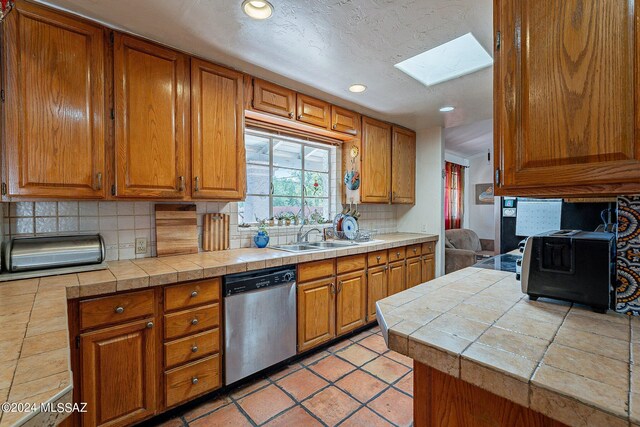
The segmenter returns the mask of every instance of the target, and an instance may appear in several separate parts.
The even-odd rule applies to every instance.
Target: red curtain
[[[445,162],[445,229],[450,229],[461,228],[463,211],[464,185],[464,167],[455,163]]]

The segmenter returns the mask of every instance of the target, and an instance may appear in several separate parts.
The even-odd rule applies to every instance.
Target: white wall
[[[398,231],[405,232],[425,232],[441,236],[437,246],[436,259],[436,276],[442,275],[444,271],[444,245],[442,236],[444,235],[444,212],[443,208],[444,192],[442,173],[444,162],[444,144],[442,127],[417,130],[416,153],[416,190],[415,195],[416,203],[412,206],[398,206]]]
[[[487,154],[484,153],[479,155],[469,158],[469,167],[466,171],[465,214],[468,220],[466,227],[476,232],[481,239],[495,239],[495,230],[494,205],[475,205],[475,184],[490,183],[493,179],[493,169],[492,162],[487,161]]]

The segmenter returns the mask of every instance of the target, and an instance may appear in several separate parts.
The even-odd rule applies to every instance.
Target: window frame
[[[269,140],[269,160],[268,164],[251,162],[247,156],[245,162],[247,169],[249,165],[254,166],[268,167],[269,171],[269,189],[267,194],[269,205],[269,215],[267,219],[275,217],[273,210],[273,205],[274,197],[291,197],[298,198],[298,196],[292,196],[274,195],[273,179],[274,177],[274,169],[281,169],[301,172],[301,207],[304,215],[306,205],[305,202],[308,199],[326,199],[328,206],[328,218],[331,217],[332,201],[332,194],[331,190],[333,169],[332,164],[332,151],[336,148],[328,144],[311,140],[305,140],[254,129],[246,128],[244,134],[250,135]],[[294,168],[283,166],[274,166],[274,140],[280,140],[300,145],[301,147],[301,168]],[[314,172],[323,174],[327,173],[327,195],[320,197],[307,196],[305,188],[305,172]],[[305,148],[325,150],[327,154],[327,172],[322,172],[314,170],[306,170]],[[256,197],[265,197],[265,194],[254,194],[247,191],[245,199],[242,203],[246,203],[246,198],[251,196]],[[256,225],[255,219],[247,222],[247,218],[243,218],[243,223],[250,225]],[[305,215],[305,219],[310,219]]]

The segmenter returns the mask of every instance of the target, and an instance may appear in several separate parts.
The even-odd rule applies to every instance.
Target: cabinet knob
[[[193,318],[195,319],[192,319],[191,324],[195,326],[195,324],[196,326],[199,322],[197,318]]]
[[[399,259],[400,256],[400,252],[397,252],[396,255]]]
[[[332,127],[332,129],[335,129],[333,130],[337,129],[337,123],[334,123]]]
[[[417,253],[417,248],[413,248],[413,252],[414,254]]]
[[[194,353],[198,352],[199,349],[197,345],[193,345],[195,346],[192,346],[191,351]]]
[[[194,180],[195,180],[194,187],[194,191],[197,192],[199,191],[200,187],[199,181],[199,177],[197,175]]]
[[[185,178],[184,176],[180,176],[179,179],[179,191],[185,191]]]
[[[303,119],[302,118],[302,115],[298,115],[297,118],[299,120]]]
[[[149,321],[146,326],[149,330],[150,329],[154,327],[154,323],[150,321],[150,323]]]
[[[198,383],[199,381],[197,377],[193,377],[191,381],[193,385],[199,384]]]
[[[124,311],[124,307],[120,306],[116,307],[114,311],[118,314],[122,314]]]
[[[289,118],[293,118],[294,117],[294,113],[293,112],[289,112]]]
[[[376,256],[377,263],[378,262],[381,260],[381,256]]]
[[[190,296],[193,298],[198,296],[198,292],[194,290],[194,291],[191,292]]]
[[[96,175],[96,190],[101,190],[102,188],[103,183],[102,182],[102,173],[100,172],[99,171]]]
[[[336,288],[334,283],[330,283],[330,290],[331,294],[336,294]]]

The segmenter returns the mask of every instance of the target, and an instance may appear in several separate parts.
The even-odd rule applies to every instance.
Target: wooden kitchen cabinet
[[[361,202],[366,203],[389,203],[391,199],[391,157],[392,153],[391,146],[391,125],[366,117],[362,117],[361,164],[361,175],[360,198]]]
[[[5,182],[7,187],[3,194],[12,197],[47,197],[85,199],[105,198],[105,118],[105,39],[102,27],[28,2],[18,1],[14,9],[7,17],[3,37],[4,141]]]
[[[422,283],[435,279],[435,254],[429,254],[423,256],[422,261]]]
[[[415,132],[399,127],[393,126],[392,131],[392,152],[391,177],[392,181],[391,190],[392,191],[391,202],[401,204],[415,204],[415,198],[416,160],[416,136]]]
[[[114,41],[115,185],[115,195],[119,197],[142,198],[162,198],[183,199],[189,194],[190,181],[187,175],[186,156],[189,138],[187,123],[189,104],[189,86],[188,57],[182,53],[145,41],[116,32]]]
[[[366,285],[366,275],[364,269],[361,270],[337,276],[336,311],[336,332],[338,336],[351,331],[366,324],[366,294],[367,290]]]
[[[402,291],[406,289],[406,265],[405,260],[401,260],[396,262],[390,263],[388,268],[388,296],[392,295]]]
[[[81,401],[87,403],[87,412],[82,414],[82,426],[89,427],[107,425],[131,425],[154,414],[157,408],[156,401],[157,386],[156,337],[154,317],[149,318],[80,335],[80,358],[82,367],[81,384]]]
[[[295,117],[296,103],[296,94],[294,91],[254,77],[253,82],[253,96],[252,107],[256,110],[292,119]]]
[[[367,321],[370,322],[376,320],[376,301],[386,298],[388,295],[388,269],[387,264],[373,268],[369,268],[367,274]]]
[[[496,38],[494,57],[494,146],[496,195],[582,196],[640,193],[640,108],[636,104],[639,87],[637,66],[640,55],[638,18],[638,9],[633,2],[607,2],[507,0],[495,0],[494,5],[494,23]]]
[[[246,191],[246,171],[243,112],[243,74],[198,59],[191,58],[191,162],[193,179],[191,196],[196,199],[213,199],[236,200],[243,199]]]
[[[360,116],[358,113],[333,105],[331,107],[331,128],[336,131],[356,136],[360,127]]]
[[[406,270],[406,289],[416,286],[422,283],[422,266],[423,262],[420,256],[415,257],[407,259]]]
[[[298,93],[297,96],[296,106],[297,111],[296,120],[324,128],[329,128],[331,111],[330,104],[324,101]]]
[[[335,283],[335,277],[328,278],[297,285],[298,348],[298,352],[302,352],[330,340],[336,336],[335,299],[336,290]]]

